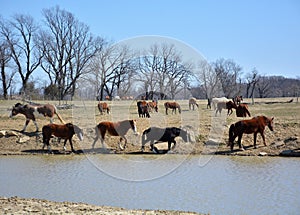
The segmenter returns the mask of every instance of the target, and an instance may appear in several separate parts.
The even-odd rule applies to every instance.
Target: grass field
[[[179,100],[178,102],[182,108],[182,114],[172,114],[170,110],[168,115],[165,114],[165,110],[163,104],[166,101],[159,101],[159,113],[150,113],[152,118],[139,118],[137,111],[136,101],[110,101],[108,102],[111,107],[111,114],[105,114],[101,115],[98,110],[96,101],[75,101],[67,103],[73,105],[73,109],[59,110],[59,113],[66,122],[72,122],[82,128],[85,134],[85,138],[83,142],[79,142],[75,137],[75,147],[87,150],[91,148],[92,143],[95,136],[94,127],[101,121],[117,121],[125,119],[136,119],[138,132],[141,133],[150,126],[165,127],[173,126],[186,128],[189,132],[193,134],[196,143],[192,144],[183,143],[180,137],[175,152],[190,153],[202,153],[204,145],[211,141],[219,143],[219,148],[226,147],[226,143],[228,138],[228,129],[230,124],[242,119],[235,116],[235,112],[230,116],[227,117],[227,110],[223,110],[221,116],[215,116],[215,111],[206,108],[207,100],[198,100],[199,108],[195,110],[189,110],[188,100]],[[275,118],[275,130],[273,133],[266,128],[266,141],[268,145],[289,139],[295,139],[298,145],[299,140],[300,126],[300,103],[293,102],[291,103],[284,103],[292,98],[268,98],[266,99],[254,99],[257,104],[251,105],[251,100],[245,99],[244,102],[249,103],[249,108],[251,116],[264,115]],[[0,100],[0,130],[22,130],[25,121],[24,115],[18,115],[9,119],[10,110],[13,105],[20,101],[12,100],[6,101]],[[6,151],[10,149],[9,145],[19,150],[32,147],[41,148],[42,144],[41,138],[32,138],[26,146],[14,145],[17,137],[13,138],[0,138],[0,149]],[[139,151],[141,145],[140,136],[134,136],[130,130],[127,135],[129,144],[125,152],[130,152]],[[106,146],[113,151],[118,152],[118,137],[106,137]],[[253,135],[244,135],[243,142],[245,146],[253,144]],[[35,130],[34,123],[30,122],[25,134],[32,137]],[[49,123],[49,119],[40,116],[37,120],[40,130],[42,126]],[[58,101],[33,101],[37,103],[49,103],[58,105]],[[258,145],[262,147],[262,140],[258,134]],[[100,142],[96,144],[97,149],[102,147]],[[55,123],[60,123],[56,116],[54,118]],[[269,105],[265,102],[278,102]],[[63,148],[57,144],[57,147]]]

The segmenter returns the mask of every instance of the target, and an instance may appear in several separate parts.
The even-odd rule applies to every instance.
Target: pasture
[[[181,107],[181,114],[165,114],[164,101],[158,101],[158,113],[153,111],[150,118],[139,118],[136,101],[109,101],[107,102],[111,109],[111,113],[100,114],[97,105],[98,101],[73,101],[67,103],[73,105],[73,109],[58,110],[58,112],[65,122],[71,122],[84,130],[84,139],[81,143],[74,135],[74,149],[88,153],[137,153],[141,151],[141,136],[136,136],[130,129],[126,136],[128,140],[127,148],[122,151],[118,148],[119,137],[106,136],[105,140],[106,148],[102,148],[101,141],[98,141],[95,146],[95,150],[92,150],[92,146],[95,135],[95,126],[102,121],[118,121],[126,119],[137,119],[137,130],[141,135],[143,131],[151,126],[162,127],[170,127],[172,126],[184,128],[193,134],[196,143],[185,143],[179,137],[177,140],[177,145],[172,153],[182,153],[201,154],[213,153],[217,151],[221,154],[248,155],[257,155],[262,152],[272,155],[277,155],[281,152],[287,150],[300,150],[300,103],[293,102],[291,103],[284,103],[293,98],[274,98],[270,99],[255,99],[256,104],[251,105],[251,99],[244,99],[244,103],[249,103],[250,116],[265,115],[269,117],[274,117],[275,122],[274,133],[266,128],[265,132],[267,147],[263,146],[262,138],[258,134],[257,143],[258,149],[253,149],[253,135],[244,135],[242,140],[246,150],[230,152],[230,148],[227,146],[229,126],[233,123],[243,119],[236,117],[235,110],[231,116],[227,116],[227,110],[223,110],[221,116],[215,116],[215,111],[212,109],[207,109],[207,100],[197,100],[199,107],[194,110],[189,110],[189,104],[188,100],[177,100]],[[0,100],[0,131],[13,131],[14,135],[7,135],[0,138],[0,154],[25,154],[40,153],[43,145],[41,136],[41,132],[35,133],[35,125],[30,122],[25,133],[21,134],[19,131],[23,128],[25,122],[25,118],[22,114],[9,119],[10,109],[19,101],[15,100],[4,101]],[[49,118],[40,116],[36,119],[41,131],[42,126],[49,123]],[[63,142],[59,143],[52,139],[52,149],[56,149],[58,152],[62,152]],[[48,103],[58,105],[58,101],[35,101],[33,102],[44,104]],[[145,153],[150,152],[149,145],[145,145]],[[58,118],[54,117],[54,123],[60,123]],[[25,141],[20,141],[25,137]],[[68,147],[66,151],[71,151]]]

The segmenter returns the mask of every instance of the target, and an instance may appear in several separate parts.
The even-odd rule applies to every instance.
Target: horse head
[[[75,132],[77,136],[80,141],[83,141],[83,133],[82,128],[81,130],[78,126],[74,125],[73,124],[74,129],[74,133]]]
[[[20,108],[23,108],[23,105],[20,103],[16,103],[12,108],[12,110],[10,116],[9,115],[10,118],[20,113]]]
[[[274,130],[273,125],[274,127],[274,117],[270,118],[272,119],[268,118],[268,124],[267,124],[269,129],[272,131]]]
[[[137,135],[138,135],[136,124],[136,120],[129,120],[129,121],[131,128],[136,136]]]

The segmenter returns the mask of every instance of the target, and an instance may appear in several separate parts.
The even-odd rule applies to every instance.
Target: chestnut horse
[[[20,103],[18,103],[13,106],[12,111],[10,115],[10,117],[12,117],[18,114],[22,114],[25,115],[26,119],[25,124],[21,132],[24,132],[26,129],[30,121],[31,120],[32,120],[36,127],[36,129],[37,133],[39,129],[36,120],[36,114],[41,114],[45,117],[50,117],[50,122],[53,123],[53,118],[54,114],[56,114],[59,120],[64,124],[65,124],[64,120],[61,117],[57,112],[57,110],[55,106],[50,104],[40,105],[28,105],[30,104],[23,105]]]
[[[168,142],[168,150],[172,149],[171,148],[171,144],[174,143],[173,149],[175,148],[176,144],[175,138],[179,136],[186,142],[189,142],[191,139],[190,134],[186,131],[182,129],[175,127],[160,128],[158,127],[151,127],[143,131],[142,140],[142,146],[141,150],[144,151],[144,147],[146,143],[150,141],[151,152],[152,151],[153,151],[154,144],[161,142]]]
[[[107,103],[105,102],[99,102],[98,105],[98,109],[101,115],[106,111],[108,115],[110,113],[110,109]]]
[[[264,145],[266,146],[264,131],[266,126],[272,131],[273,131],[273,127],[274,117],[273,118],[269,118],[265,116],[258,116],[248,120],[242,120],[230,125],[229,132],[229,140],[228,145],[230,145],[231,151],[233,151],[234,143],[235,138],[238,137],[238,142],[240,150],[244,150],[242,146],[241,141],[243,133],[247,134],[251,134],[254,133],[254,148],[256,148],[256,145],[257,133],[260,133],[262,137]]]
[[[176,102],[165,102],[164,104],[166,111],[166,115],[168,115],[168,110],[169,108],[172,109],[172,114],[175,112],[176,115],[176,109],[178,109],[178,112],[181,113],[181,109],[180,105]]]
[[[121,150],[125,149],[127,142],[125,135],[128,131],[131,128],[136,135],[137,135],[136,120],[125,120],[117,122],[105,121],[101,122],[95,127],[96,135],[96,136],[93,143],[92,148],[94,148],[95,144],[99,138],[100,137],[101,137],[101,141],[103,148],[104,146],[104,140],[106,132],[112,136],[120,136],[120,139],[119,146]],[[121,145],[123,138],[125,141],[125,142],[124,146]]]
[[[232,98],[233,102],[237,105],[240,105],[241,103],[242,100],[243,102],[243,98],[240,94],[240,96],[235,96],[237,97]]]
[[[74,134],[77,134],[78,137],[81,142],[83,139],[83,133],[81,129],[77,126],[72,124],[73,123],[68,123],[66,124],[61,125],[57,124],[50,124],[43,126],[42,130],[43,140],[44,145],[43,146],[43,150],[46,145],[47,145],[49,151],[51,151],[50,143],[49,142],[53,135],[60,138],[64,139],[64,150],[66,150],[66,143],[68,139],[73,153],[74,151],[75,153],[72,142],[72,138]]]
[[[219,102],[217,103],[217,107],[215,115],[217,116],[218,111],[219,112],[221,116],[222,109],[228,109],[227,115],[229,116],[233,113],[232,109],[235,108],[233,109],[237,109],[237,105],[232,101],[227,101],[229,102]]]
[[[153,108],[155,111],[156,112],[158,112],[158,108],[157,101],[151,100],[153,101],[149,101],[148,104],[148,105],[150,109],[151,112]]]
[[[197,108],[199,108],[199,106],[198,106],[196,98],[193,98],[193,97],[189,99],[189,107],[190,111],[192,106],[193,110],[194,110],[196,104]]]
[[[251,117],[250,110],[249,112],[248,105],[246,104],[241,103],[241,104],[237,106],[236,112],[236,116],[239,117],[247,117],[247,114],[250,118]]]

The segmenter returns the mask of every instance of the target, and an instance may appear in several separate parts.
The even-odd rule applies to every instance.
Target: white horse
[[[225,98],[227,97],[222,97],[218,98],[212,98],[212,99],[211,103],[214,109],[215,110],[217,106],[218,103],[221,102],[225,102],[225,103],[229,101],[230,101],[232,100]]]

